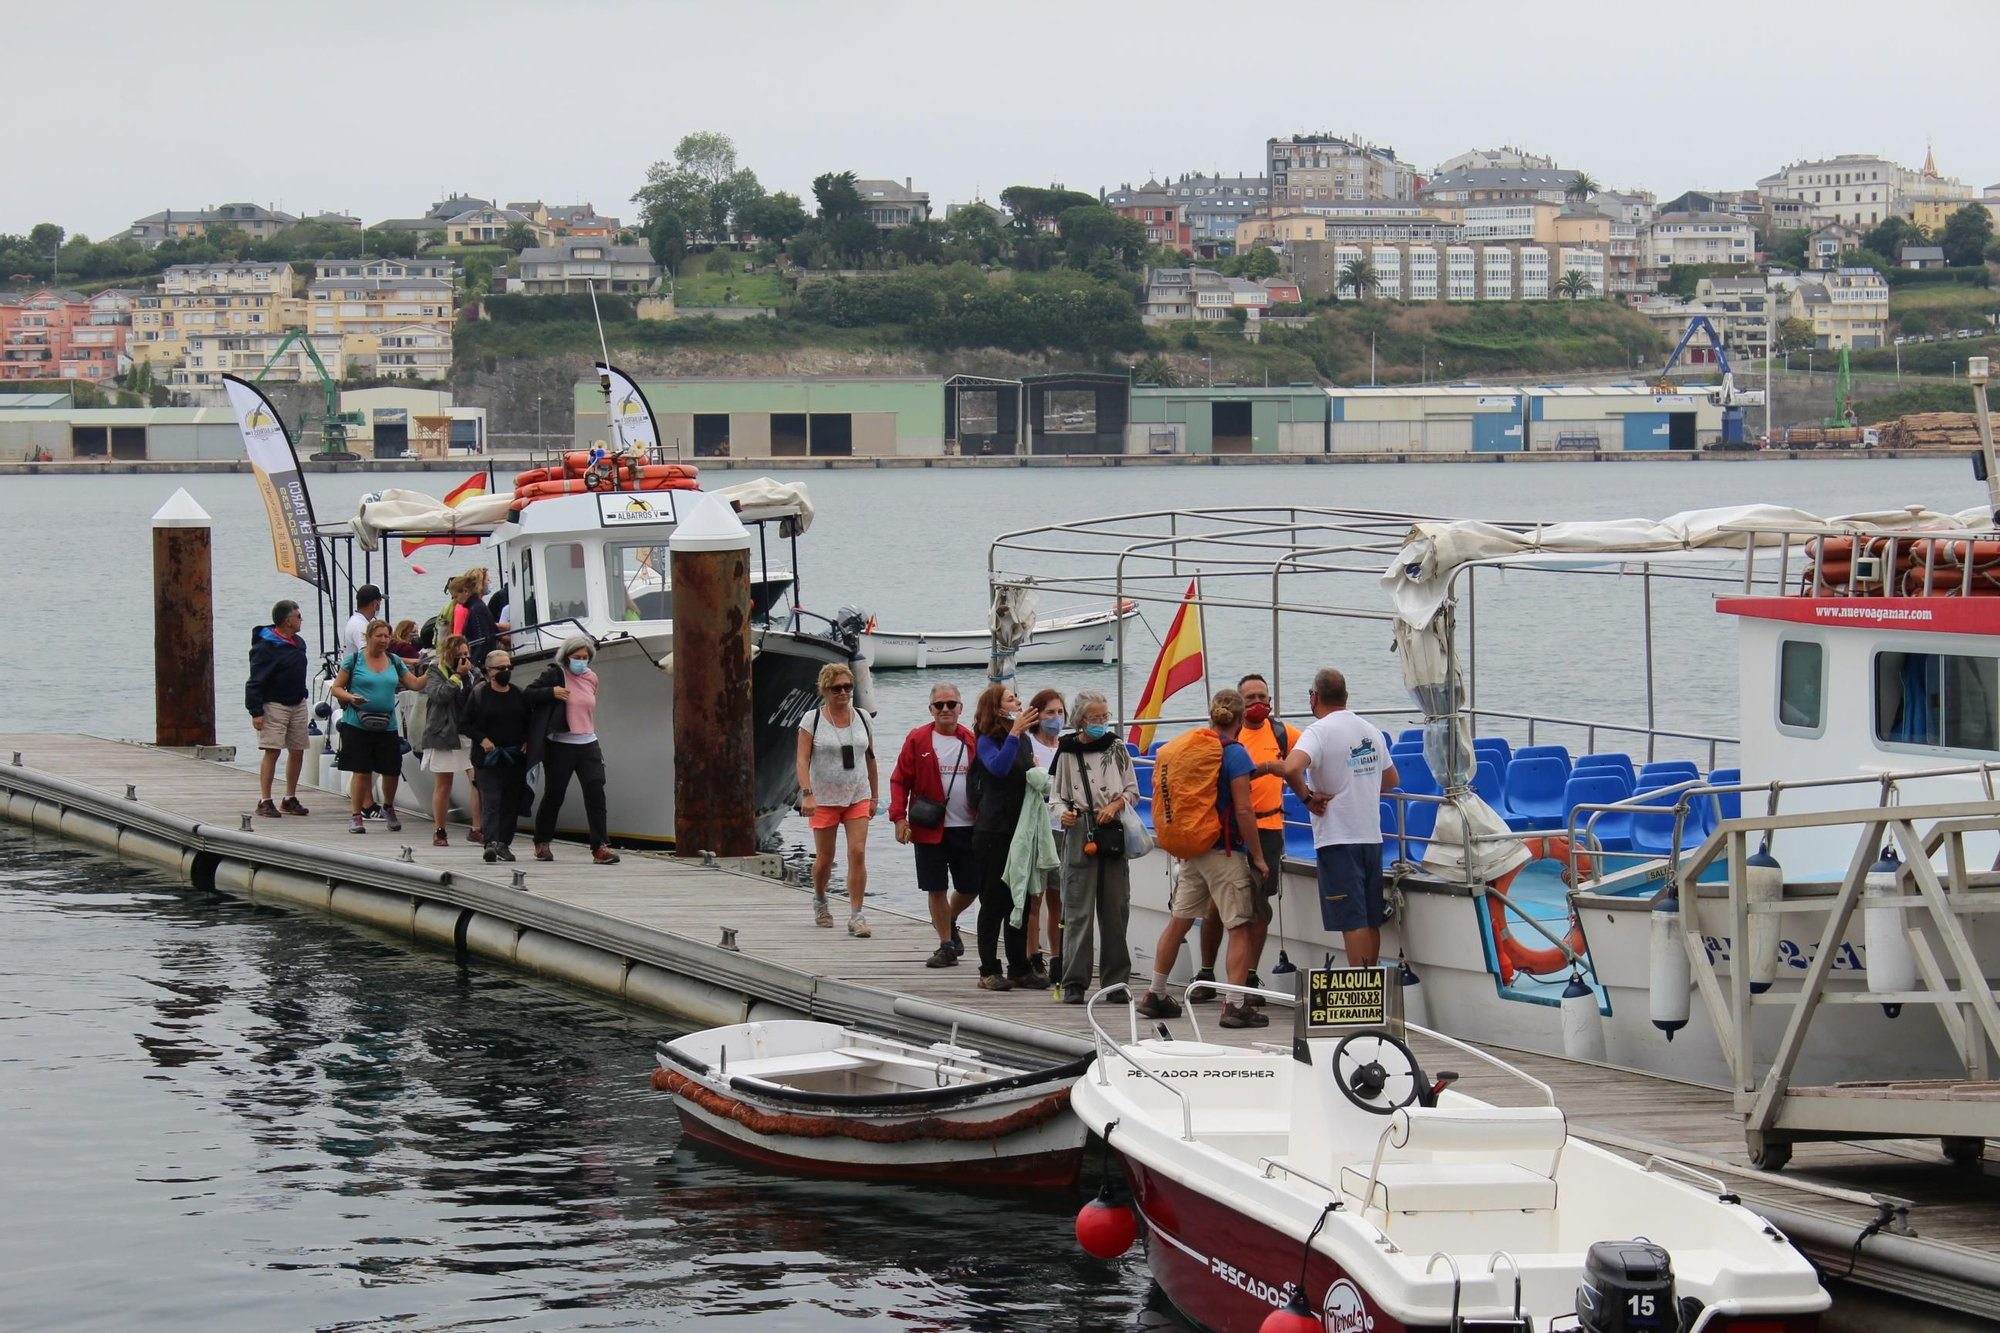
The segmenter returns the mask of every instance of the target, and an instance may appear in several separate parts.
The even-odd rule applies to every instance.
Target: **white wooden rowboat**
[[[1077,662],[1118,663],[1118,620],[1137,616],[1137,606],[1127,601],[1121,615],[1108,610],[1059,616],[1038,621],[1031,635],[1020,646],[1016,660],[1019,665]],[[897,631],[876,628],[862,638],[872,670],[971,667],[984,667],[992,649],[988,630],[946,631]]]
[[[785,1171],[854,1178],[927,1180],[951,1184],[1038,1187],[1071,1183],[1080,1164],[1086,1130],[1069,1109],[1070,1089],[1088,1061],[1028,1071],[996,1064],[970,1049],[948,1043],[920,1046],[823,1022],[778,1020],[717,1027],[658,1044],[653,1086],[673,1096],[685,1133],[691,1138]]]

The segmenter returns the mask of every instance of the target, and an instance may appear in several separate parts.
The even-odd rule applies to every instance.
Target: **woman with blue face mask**
[[[572,775],[581,785],[593,863],[610,865],[621,859],[609,849],[605,794],[606,777],[602,751],[595,732],[594,717],[599,678],[592,669],[596,645],[588,636],[577,635],[565,640],[556,658],[526,690],[527,701],[547,719],[541,758],[543,773],[535,810],[534,857],[542,861],[554,860],[552,846],[558,817]]]
[[[1025,914],[1026,945],[1032,974],[1043,984],[1051,983],[1051,958],[1055,974],[1060,975],[1061,943],[1061,878],[1059,868],[1044,873],[1041,892],[1031,899]],[[1033,695],[1030,706],[1040,710],[1036,725],[1028,734],[1035,766],[1049,771],[1056,753],[1058,741],[1066,727],[1066,708],[1061,692],[1047,687]],[[1051,832],[1059,844],[1062,838],[1061,827],[1051,811]],[[1046,949],[1042,938],[1046,928]]]
[[[1117,848],[1096,852],[1099,828],[1118,823],[1124,810],[1138,805],[1139,793],[1132,757],[1112,728],[1109,703],[1101,692],[1087,689],[1078,693],[1073,716],[1078,728],[1061,739],[1051,770],[1050,805],[1059,826],[1063,948],[1059,995],[1064,1003],[1083,1004],[1090,993],[1094,945],[1101,934],[1102,959],[1097,969],[1100,985],[1123,986],[1130,977],[1130,956],[1126,938],[1130,899],[1128,864],[1119,838]]]

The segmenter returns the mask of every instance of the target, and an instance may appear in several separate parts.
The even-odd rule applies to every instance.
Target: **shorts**
[[[401,775],[401,736],[395,731],[369,731],[342,721],[338,725],[339,748],[337,770],[352,773],[371,773],[387,777]]]
[[[1246,855],[1215,849],[1181,863],[1170,906],[1170,915],[1175,919],[1198,920],[1206,916],[1211,903],[1217,908],[1225,927],[1233,929],[1251,921],[1255,915],[1252,867]]]
[[[1345,932],[1380,927],[1385,919],[1384,886],[1380,843],[1368,844],[1334,844],[1317,848],[1317,871],[1323,928],[1330,932]]]
[[[1273,902],[1281,890],[1285,849],[1285,835],[1282,829],[1259,829],[1260,848],[1267,867],[1267,875],[1260,881],[1256,881],[1253,867],[1253,909],[1256,920],[1267,925],[1273,921]]]
[[[845,806],[834,806],[818,805],[809,818],[809,827],[813,829],[828,829],[837,827],[851,820],[866,820],[872,816],[873,800],[864,799]]]
[[[943,893],[953,888],[968,898],[976,898],[979,890],[977,867],[973,849],[973,827],[969,826],[946,826],[938,843],[914,843],[918,887],[925,893]]]
[[[307,747],[309,734],[309,703],[302,701],[291,705],[265,702],[262,727],[257,729],[256,749],[264,750],[303,750]]]
[[[448,749],[434,747],[423,752],[419,765],[420,771],[430,773],[455,773],[473,768],[469,749],[455,747]]]

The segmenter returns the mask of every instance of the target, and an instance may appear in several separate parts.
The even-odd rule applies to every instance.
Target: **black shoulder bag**
[[[1125,848],[1125,835],[1122,821],[1115,819],[1108,823],[1097,823],[1097,806],[1088,776],[1084,753],[1079,750],[1074,753],[1084,791],[1087,808],[1081,817],[1087,822],[1086,843],[1095,843],[1095,857],[1111,860],[1123,860]]]
[[[908,821],[915,827],[933,829],[941,827],[946,820],[948,804],[958,776],[958,770],[954,770],[950,783],[945,786],[945,800],[941,802],[932,801],[912,791],[907,812]],[[960,768],[974,760],[969,741],[961,739],[963,750]],[[935,760],[935,742],[933,742],[933,756]]]

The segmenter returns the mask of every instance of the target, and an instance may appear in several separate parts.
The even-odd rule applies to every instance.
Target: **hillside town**
[[[48,222],[0,241],[0,385],[65,393],[98,386],[113,406],[214,405],[225,374],[299,385],[447,384],[470,347],[530,357],[571,326],[696,320],[680,342],[730,336],[724,325],[765,317],[798,330],[857,329],[923,347],[1067,352],[1098,365],[1122,362],[1132,383],[1175,383],[1174,356],[1200,351],[1213,380],[1213,337],[1302,349],[1280,372],[1325,383],[1353,382],[1353,353],[1326,350],[1339,311],[1464,307],[1476,313],[1616,309],[1624,323],[1596,336],[1594,361],[1563,362],[1560,337],[1517,366],[1464,351],[1455,365],[1423,352],[1376,371],[1377,332],[1366,334],[1368,382],[1442,378],[1487,369],[1545,372],[1634,369],[1699,326],[1714,332],[1686,353],[1693,368],[1800,353],[1848,354],[1992,334],[1998,308],[1988,297],[2000,183],[1976,189],[1925,154],[1918,168],[1876,153],[1842,153],[1784,164],[1745,189],[1659,191],[1607,182],[1520,146],[1464,151],[1425,170],[1360,134],[1294,133],[1265,139],[1253,174],[1179,173],[1081,190],[1051,183],[936,206],[917,179],[825,172],[802,193],[767,192],[724,133],[698,132],[646,171],[630,221],[595,207],[456,193],[373,223],[343,210],[295,214],[247,201],[154,208],[98,243]],[[1966,299],[1891,308],[1905,287]],[[981,314],[1002,283],[1028,301]]]

